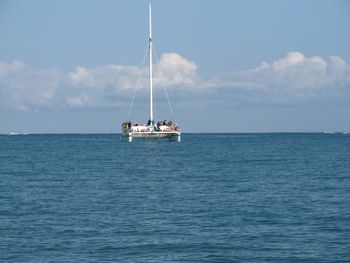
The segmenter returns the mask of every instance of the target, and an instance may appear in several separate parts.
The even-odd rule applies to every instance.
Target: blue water
[[[104,135],[42,135],[0,136],[0,262],[350,262],[350,134],[185,134],[181,143],[136,141],[132,143],[120,142],[120,134]]]

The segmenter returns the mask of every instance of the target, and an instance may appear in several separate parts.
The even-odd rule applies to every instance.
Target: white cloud
[[[338,85],[346,76],[350,74],[349,67],[344,60],[338,57],[332,57],[327,61],[322,58],[317,56],[311,57],[305,57],[301,52],[291,52],[285,57],[274,61],[270,64],[263,62],[259,67],[246,71],[235,73],[233,78],[254,83],[260,83],[272,89],[295,89],[299,90],[316,89]]]
[[[140,68],[133,66],[108,65],[91,69],[89,69],[80,66],[68,74],[70,83],[78,87],[92,87],[97,88],[112,87],[119,90],[119,89],[124,90],[133,89],[136,85],[141,88],[146,88],[148,84],[148,72],[145,68],[140,73]],[[161,78],[162,76],[167,85],[171,86],[176,85],[184,85],[193,84],[197,73],[197,65],[178,54],[174,53],[164,53],[160,58],[159,63],[155,65],[154,76],[154,86],[163,84]],[[139,84],[137,81],[140,74]]]
[[[164,53],[160,58],[159,62],[156,67],[155,74],[155,85],[162,85],[161,77],[163,77],[165,82],[167,86],[186,85],[194,85],[197,78],[197,65],[193,62],[186,59],[180,55],[175,53]]]
[[[22,62],[16,60],[10,63],[0,62],[0,107],[4,109],[25,111],[30,110],[38,110],[47,107],[114,107],[129,102],[129,99],[135,86],[140,90],[145,90],[148,86],[148,72],[145,68],[141,71],[139,67],[134,66],[112,65],[107,65],[95,68],[88,68],[81,66],[76,67],[73,71],[66,73],[56,70],[38,70],[30,68]],[[164,81],[168,86],[187,85],[194,83],[194,77],[196,76],[197,66],[180,55],[173,53],[166,53],[161,56],[159,63],[155,67],[154,84],[156,87],[162,85],[162,81],[159,72],[161,70]]]
[[[16,60],[11,63],[1,62],[0,60],[0,78],[4,78],[10,76],[10,75],[19,71],[23,69],[25,66],[23,62]]]
[[[5,109],[26,111],[30,109],[35,110],[41,107],[45,107],[53,105],[56,99],[55,96],[55,91],[61,87],[62,74],[56,70],[33,70],[28,67],[22,62],[18,61],[15,61],[11,63],[0,62],[0,107]]]
[[[69,73],[68,76],[69,83],[77,87],[92,88],[96,88],[98,89],[106,87],[112,87],[116,89],[130,89],[136,84],[136,80],[139,72],[139,68],[130,66],[107,65],[101,67],[90,69],[81,66],[77,67],[74,71]]]
[[[225,88],[230,88],[252,98],[257,97],[255,101],[259,101],[262,103],[286,103],[303,102],[311,100],[320,100],[334,98],[348,94],[350,90],[350,66],[340,57],[333,56],[326,60],[318,56],[307,57],[303,54],[299,52],[290,52],[285,57],[276,60],[271,63],[262,62],[260,66],[249,70],[234,72],[228,76],[223,77],[220,81],[216,83],[215,87],[220,89]]]
[[[110,98],[116,97],[124,99],[124,103],[129,103],[129,98],[125,96],[131,96],[132,92],[135,87],[140,90],[146,90],[148,87],[148,71],[145,67],[141,71],[139,67],[131,66],[108,65],[90,69],[80,66],[76,68],[68,74],[67,85],[71,87],[67,92],[69,95],[65,100],[66,105],[73,107],[112,107],[122,102]],[[180,55],[175,53],[165,53],[160,58],[159,63],[154,66],[154,86],[157,87],[163,85],[163,81],[168,87],[173,87],[181,85],[186,86],[194,84],[197,73],[197,65],[189,61]]]
[[[200,101],[224,101],[233,105],[249,103],[281,104],[350,97],[350,67],[342,58],[334,56],[325,59],[318,56],[309,57],[299,52],[292,52],[270,63],[263,62],[257,67],[249,70],[233,72],[224,76],[218,76],[205,80],[198,72],[198,67],[195,63],[176,53],[166,53],[161,56],[159,61],[154,68],[154,84],[157,88],[162,85],[160,71],[165,83],[168,87],[181,90],[181,98]],[[48,70],[39,70],[31,68],[20,61],[14,61],[10,63],[0,62],[0,108],[10,110],[38,110],[51,107],[76,107],[80,108],[91,107],[97,108],[106,107],[114,107],[128,104],[130,97],[135,86],[141,91],[142,96],[147,96],[148,78],[148,73],[146,68],[141,71],[137,66],[107,65],[95,68],[77,67],[72,71],[67,73],[54,69]],[[196,92],[196,96],[190,96],[192,92]],[[140,75],[138,86],[137,81]]]

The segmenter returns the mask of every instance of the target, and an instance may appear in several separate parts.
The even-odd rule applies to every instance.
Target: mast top
[[[152,20],[151,7],[151,3],[149,3],[149,41],[152,41]]]

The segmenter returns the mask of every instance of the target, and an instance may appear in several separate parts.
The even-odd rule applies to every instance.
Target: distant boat
[[[154,139],[166,138],[170,140],[180,142],[181,138],[181,131],[180,126],[176,124],[174,120],[167,120],[155,122],[154,118],[153,101],[153,82],[152,78],[153,73],[152,66],[152,54],[153,50],[152,43],[152,32],[151,9],[151,4],[149,4],[149,41],[148,45],[149,61],[149,119],[147,124],[133,124],[129,121],[124,122],[122,125],[122,138],[128,140],[126,141],[132,142],[133,138]]]
[[[6,135],[12,136],[15,135],[28,135],[28,133],[21,133],[11,132]]]

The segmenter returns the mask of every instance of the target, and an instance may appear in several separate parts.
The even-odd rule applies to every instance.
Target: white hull
[[[127,141],[132,142],[133,139],[146,139],[144,140],[151,139],[168,139],[174,141],[180,142],[181,138],[181,132],[172,131],[170,132],[154,131],[152,132],[123,132],[122,135],[122,139]]]

